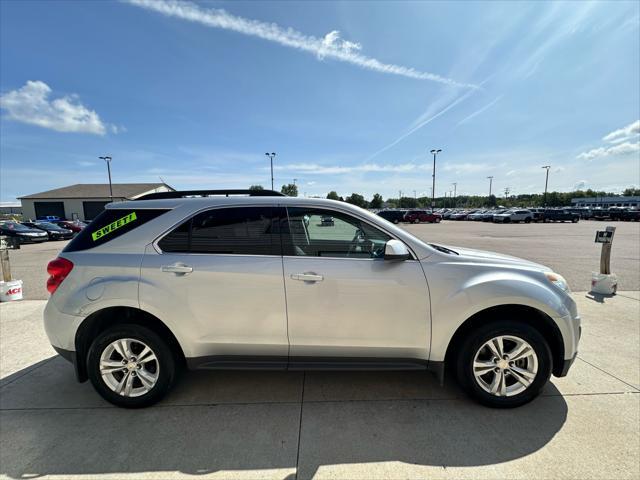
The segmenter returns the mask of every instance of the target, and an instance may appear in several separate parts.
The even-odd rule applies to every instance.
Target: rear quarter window
[[[105,209],[66,246],[63,252],[69,252],[85,250],[102,245],[131,231],[167,212],[167,209]]]

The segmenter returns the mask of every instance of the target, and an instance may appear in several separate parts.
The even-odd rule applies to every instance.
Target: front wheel
[[[128,408],[137,408],[149,406],[163,398],[173,385],[176,374],[176,362],[173,353],[167,344],[154,332],[142,326],[125,324],[115,326],[99,334],[90,347],[87,357],[87,369],[89,378],[97,391],[104,399],[117,406]]]
[[[527,217],[528,218],[525,218],[524,222],[528,224],[529,223],[531,223],[531,218]]]
[[[472,331],[463,342],[457,358],[457,372],[458,380],[467,393],[480,403],[490,407],[503,408],[512,408],[528,403],[539,395],[550,377],[552,368],[552,359],[550,349],[544,337],[534,328],[528,324],[509,321],[496,321],[482,326]]]

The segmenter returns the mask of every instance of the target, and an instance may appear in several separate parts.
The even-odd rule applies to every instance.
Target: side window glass
[[[158,243],[158,245],[162,251],[166,252],[181,253],[179,252],[185,253],[190,251],[190,241],[189,237],[191,225],[191,219],[189,219],[171,232],[163,237]]]
[[[200,213],[178,227],[163,238],[158,244],[163,251],[170,252],[180,252],[222,254],[253,255],[280,255],[280,236],[279,231],[272,218],[272,207],[236,207],[214,209]]]
[[[289,208],[289,239],[290,245],[285,249],[286,254],[301,256],[337,257],[346,258],[383,258],[385,245],[391,237],[376,228],[349,215],[338,212],[321,209]]]

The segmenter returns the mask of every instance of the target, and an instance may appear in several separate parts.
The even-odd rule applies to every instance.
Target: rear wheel
[[[504,217],[503,223],[510,223],[511,219],[510,221],[510,218],[506,217],[505,219]]]
[[[525,218],[524,222],[528,224],[529,223],[531,223],[531,218],[527,217],[528,218]]]
[[[87,373],[94,387],[104,399],[115,405],[128,408],[137,408],[149,406],[160,400],[172,387],[176,374],[176,362],[173,353],[167,344],[154,332],[142,326],[125,324],[116,326],[101,333],[91,345],[87,358]]]
[[[508,321],[495,321],[473,330],[463,342],[457,358],[457,374],[459,383],[475,400],[487,406],[501,408],[513,408],[529,402],[539,395],[550,377],[552,368],[552,359],[550,349],[544,337],[534,328],[528,324]]]

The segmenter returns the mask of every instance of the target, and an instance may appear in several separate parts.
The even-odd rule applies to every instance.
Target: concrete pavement
[[[174,392],[158,406],[134,412],[115,408],[99,398],[88,383],[76,384],[70,364],[55,355],[42,332],[41,315],[44,301],[28,301],[0,305],[0,476],[14,478],[41,476],[56,478],[181,478],[194,475],[219,479],[396,478],[636,478],[640,477],[640,295],[636,292],[621,292],[618,296],[593,298],[584,293],[576,293],[584,323],[579,357],[567,378],[553,379],[541,398],[522,408],[506,411],[487,409],[468,400],[451,381],[442,389],[431,375],[420,372],[193,372],[186,374]]]

